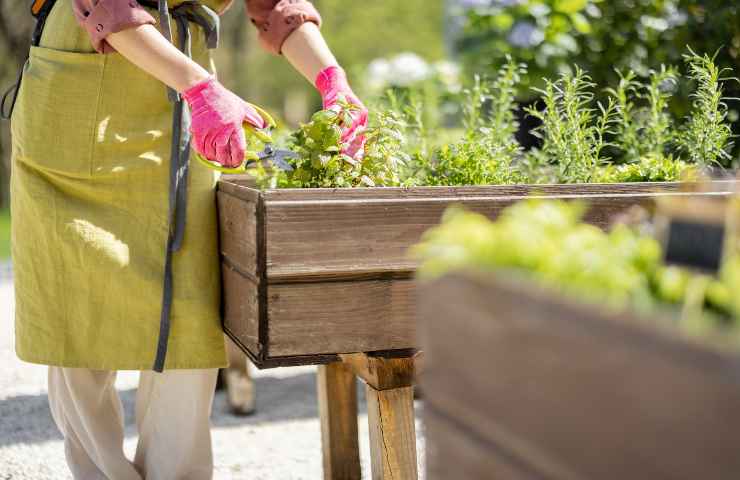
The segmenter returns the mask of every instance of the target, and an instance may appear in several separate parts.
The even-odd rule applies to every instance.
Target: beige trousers
[[[208,480],[212,478],[213,464],[210,430],[210,415],[218,370],[175,370],[162,373],[141,372],[136,398],[136,420],[139,436],[134,462],[128,461],[123,452],[124,430],[123,408],[114,385],[117,372],[96,370],[49,367],[49,401],[53,418],[63,435],[67,462],[76,480]]]

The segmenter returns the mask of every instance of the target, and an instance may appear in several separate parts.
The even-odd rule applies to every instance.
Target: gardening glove
[[[341,67],[331,66],[320,72],[315,81],[315,85],[322,97],[324,109],[331,109],[338,105],[338,101],[342,98],[347,102],[358,107],[356,111],[352,112],[352,124],[343,126],[342,144],[346,144],[343,153],[355,158],[363,149],[365,142],[364,130],[367,126],[368,118],[368,110],[354,93],[348,83],[345,71]]]
[[[243,124],[247,123],[257,128],[265,128],[266,122],[255,108],[227,89],[217,81],[215,77],[211,76],[206,80],[195,85],[183,93],[183,97],[189,105],[192,119],[191,124],[191,132],[193,136],[193,149],[208,160],[217,162],[226,167],[236,167],[243,163],[247,147]]]

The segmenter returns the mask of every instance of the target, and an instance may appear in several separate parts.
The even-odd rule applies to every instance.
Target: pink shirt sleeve
[[[99,52],[106,54],[115,51],[104,39],[109,35],[130,28],[145,24],[156,24],[155,19],[135,0],[73,0],[73,8],[75,16],[82,27],[89,33],[93,46]]]
[[[247,12],[250,19],[259,29],[259,35],[262,46],[273,53],[280,54],[283,43],[291,33],[306,22],[312,22],[320,26],[321,22],[320,14],[311,2],[307,0],[246,0]]]

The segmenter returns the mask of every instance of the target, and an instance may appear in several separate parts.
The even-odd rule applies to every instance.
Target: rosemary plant
[[[688,156],[688,160],[702,167],[715,166],[727,166],[731,161],[730,151],[733,143],[731,128],[727,121],[728,117],[728,107],[726,102],[732,99],[724,97],[722,83],[726,81],[739,81],[735,78],[724,77],[732,70],[718,67],[715,62],[716,54],[711,57],[707,54],[699,55],[689,48],[689,54],[684,56],[689,70],[689,76],[696,84],[696,91],[692,94],[693,108],[678,140],[679,149]]]

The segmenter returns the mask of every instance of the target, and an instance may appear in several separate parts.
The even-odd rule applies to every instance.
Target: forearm
[[[143,25],[111,34],[105,40],[122,55],[138,67],[177,91],[182,92],[210,76],[209,72],[181,52],[173,45],[152,25]]]
[[[338,65],[337,61],[323,37],[318,27],[314,23],[306,22],[292,33],[285,41],[282,46],[282,53],[295,69],[299,72],[313,85],[319,73],[328,67]]]

